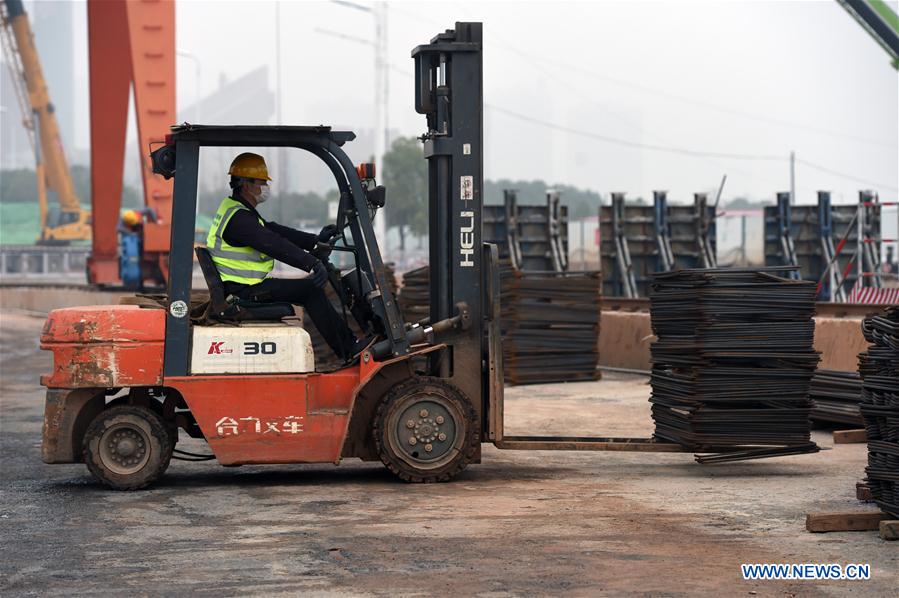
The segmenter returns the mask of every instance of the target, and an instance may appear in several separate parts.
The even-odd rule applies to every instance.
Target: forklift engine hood
[[[102,388],[162,385],[166,310],[158,309],[145,309],[131,305],[109,305],[58,309],[51,312],[43,328],[39,348],[53,352],[53,373],[41,377],[41,384],[50,388]]]

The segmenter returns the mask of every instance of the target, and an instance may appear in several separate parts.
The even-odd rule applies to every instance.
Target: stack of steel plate
[[[506,380],[513,384],[521,384],[598,379],[598,346],[601,306],[601,275],[597,272],[524,272],[505,267],[502,271],[501,324],[503,336],[503,356]]]
[[[882,313],[865,319],[861,328],[866,340],[871,343],[867,351],[859,355],[859,371],[863,384],[861,412],[864,418],[868,444],[868,465],[866,472],[872,496],[880,508],[899,518],[899,305],[887,309]]]
[[[524,272],[513,269],[507,259],[501,263],[501,323],[505,380],[509,384],[523,384],[598,379],[598,346],[601,304],[600,288],[601,278],[598,272]],[[429,316],[429,269],[425,267],[406,273],[400,295],[400,304],[407,322],[416,321]]]
[[[813,348],[815,283],[779,277],[784,268],[754,269],[689,269],[654,274],[651,297],[651,323],[658,340],[652,344],[652,412],[658,438],[678,443],[699,453],[713,453],[696,458],[701,463],[730,461],[818,451],[810,436],[808,389],[819,358]]]
[[[429,266],[424,266],[405,273],[402,278],[402,287],[400,291],[398,300],[405,320],[411,323],[417,322],[430,317],[430,287]]]
[[[812,378],[809,392],[809,396],[813,404],[810,416],[813,421],[834,424],[843,424],[858,427],[862,426],[863,422],[859,407],[862,399],[862,384],[858,373],[822,369],[818,369]]]

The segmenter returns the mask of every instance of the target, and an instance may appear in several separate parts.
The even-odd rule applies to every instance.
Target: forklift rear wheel
[[[174,439],[162,418],[151,409],[135,405],[122,405],[109,408],[97,415],[86,431],[83,443],[83,458],[90,472],[100,481],[115,489],[124,490],[134,490],[148,486],[161,476],[169,465],[174,446]]]
[[[399,384],[391,389],[382,400],[378,407],[373,427],[374,441],[381,460],[392,472],[405,481],[420,483],[448,481],[460,472],[474,459],[479,443],[479,429],[476,412],[467,397],[456,387],[438,378],[417,377]]]

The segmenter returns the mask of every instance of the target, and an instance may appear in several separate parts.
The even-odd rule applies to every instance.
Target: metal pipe
[[[418,324],[414,324],[406,329],[406,339],[409,345],[420,344],[426,342],[435,343],[435,336],[456,329],[466,330],[470,325],[470,315],[467,305],[463,303],[457,303],[457,314],[453,317],[441,320],[429,326],[422,326]],[[372,354],[376,359],[386,357],[391,353],[389,341],[385,340],[377,343],[372,347]]]

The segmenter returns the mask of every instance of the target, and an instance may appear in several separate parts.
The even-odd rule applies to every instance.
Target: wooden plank
[[[856,496],[858,500],[862,501],[869,502],[873,501],[873,497],[871,493],[870,487],[864,482],[856,482]]]
[[[841,430],[833,432],[833,440],[834,444],[842,444],[865,443],[867,442],[865,429],[852,429],[850,430]]]
[[[899,540],[899,520],[882,520],[879,525],[879,534],[882,539],[892,541]]]
[[[880,521],[890,519],[888,514],[877,511],[856,511],[848,512],[808,513],[806,521],[806,529],[810,532],[857,531],[873,531],[879,528]]]

